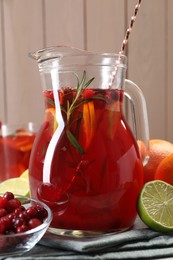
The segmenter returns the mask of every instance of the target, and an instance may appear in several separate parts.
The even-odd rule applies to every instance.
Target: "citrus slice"
[[[87,103],[84,103],[83,108],[83,123],[85,135],[85,149],[90,145],[91,141],[93,138],[95,130],[95,114],[94,105],[93,101],[91,101]]]
[[[29,182],[28,179],[24,178],[23,178],[17,177],[19,178],[11,178],[4,181],[0,183],[0,193],[11,192],[15,194],[26,196],[29,196],[30,194]]]
[[[49,122],[50,126],[50,128],[49,126],[51,134],[53,134],[58,126],[58,124],[56,118],[56,112],[55,108],[47,108],[45,112],[45,121]]]
[[[29,172],[27,168],[20,176],[20,178],[24,178],[28,179],[28,176]]]
[[[166,232],[173,231],[173,186],[167,183],[160,180],[156,180],[148,182],[143,186],[143,187],[141,192],[139,196],[137,206],[139,215],[142,221],[148,226],[152,229],[161,232]]]

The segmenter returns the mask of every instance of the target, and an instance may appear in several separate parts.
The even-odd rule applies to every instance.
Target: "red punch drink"
[[[2,126],[0,137],[0,181],[3,181],[9,178],[19,177],[23,171],[24,172],[27,169],[29,165],[29,161],[32,145],[34,141],[35,137],[35,133],[32,133],[23,129],[14,130],[14,131],[9,130],[8,126]],[[4,136],[3,131],[7,133]]]
[[[60,138],[56,146],[51,166],[50,183],[43,183],[43,179],[42,175],[44,159],[47,147],[58,123],[55,118],[56,111],[54,106],[53,91],[44,91],[44,95],[46,108],[45,120],[39,133],[33,149],[30,164],[30,183],[32,196],[38,198],[46,203],[52,208],[54,216],[52,226],[60,229],[75,230],[103,231],[124,230],[132,225],[136,216],[136,200],[143,183],[142,166],[136,143],[132,134],[123,117],[122,112],[123,90],[115,90],[85,89],[78,98],[78,101],[71,110],[70,116],[68,113],[69,107],[73,102],[78,92],[69,88],[64,88],[58,92],[65,126]]]

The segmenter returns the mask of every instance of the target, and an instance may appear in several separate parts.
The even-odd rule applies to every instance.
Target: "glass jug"
[[[147,156],[148,124],[145,100],[139,88],[133,83],[125,79],[127,57],[119,54],[100,54],[88,52],[70,47],[60,46],[39,50],[29,55],[37,61],[42,82],[45,105],[45,114],[44,121],[35,140],[30,159],[29,176],[31,196],[44,202],[53,210],[53,219],[49,231],[62,235],[75,236],[95,236],[99,234],[126,230],[132,226],[137,215],[136,206],[137,197],[143,184],[143,165],[146,161]],[[133,132],[129,127],[123,114],[124,104],[124,94],[129,98],[135,111],[132,111]],[[146,152],[142,161],[140,156],[136,138],[141,139]],[[126,84],[126,90],[123,89]]]

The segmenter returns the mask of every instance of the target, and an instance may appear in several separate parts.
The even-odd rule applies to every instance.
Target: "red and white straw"
[[[115,78],[117,71],[118,65],[120,64],[121,60],[121,55],[124,54],[125,50],[126,47],[129,39],[130,34],[132,30],[134,23],[136,19],[137,14],[140,7],[141,1],[143,0],[138,0],[137,4],[136,5],[132,16],[130,22],[129,26],[126,32],[125,37],[122,43],[121,49],[119,53],[119,59],[117,61],[117,65],[115,66],[115,70],[113,74],[112,72],[111,81],[109,85],[109,88],[111,88]]]
[[[143,0],[138,0],[138,1],[135,7],[134,12],[131,18],[130,22],[129,27],[126,32],[125,37],[122,44],[120,54],[124,54],[125,50],[126,47],[129,39],[130,34],[132,30],[134,23],[136,19],[137,14],[140,7],[141,1]]]

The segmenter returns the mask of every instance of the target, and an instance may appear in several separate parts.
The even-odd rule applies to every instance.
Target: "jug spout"
[[[38,51],[30,52],[28,56],[34,59],[38,62],[42,62],[50,59],[61,58],[65,56],[77,55],[84,54],[84,53],[89,54],[90,52],[70,46],[62,45],[58,45],[60,46],[54,46],[41,49],[37,50]]]

